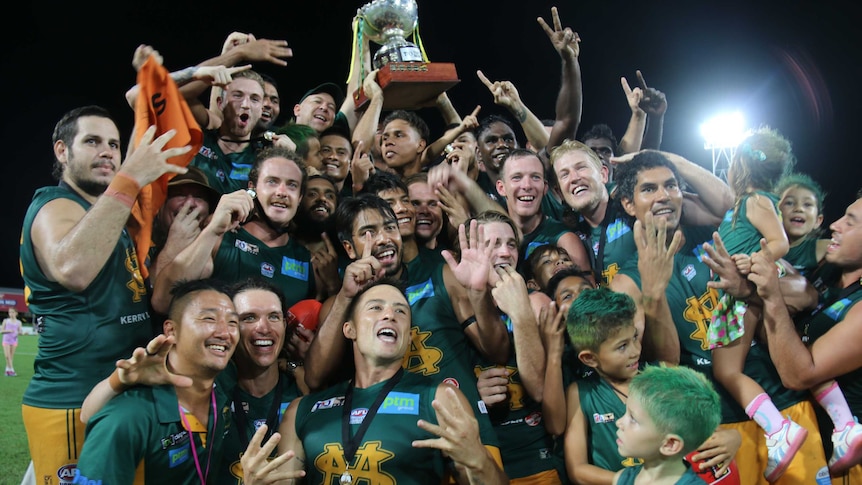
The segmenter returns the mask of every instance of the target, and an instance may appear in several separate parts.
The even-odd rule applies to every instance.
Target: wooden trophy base
[[[437,97],[460,81],[458,77],[453,63],[392,62],[378,70],[377,81],[384,93],[383,111],[389,111],[399,109],[410,110],[435,106]],[[361,88],[352,93],[357,110],[365,109],[369,100]]]

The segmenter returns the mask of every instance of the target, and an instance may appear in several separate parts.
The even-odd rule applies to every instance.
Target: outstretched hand
[[[192,378],[175,374],[170,371],[167,366],[167,355],[175,344],[175,336],[167,336],[160,334],[148,342],[147,346],[135,348],[130,359],[117,360],[116,365],[120,382],[127,386],[142,385],[155,386],[168,384],[183,388],[192,386]]]
[[[270,460],[269,458],[281,439],[281,435],[277,432],[272,435],[265,445],[261,445],[268,428],[264,423],[258,428],[241,457],[241,463],[243,474],[243,483],[247,485],[257,485],[261,484],[268,485],[278,483],[292,479],[300,478],[305,476],[305,470],[282,470],[284,464],[295,457],[295,452],[290,450]]]
[[[461,250],[461,261],[456,261],[451,251],[445,249],[442,254],[456,279],[461,285],[470,290],[479,291],[486,291],[489,277],[491,246],[484,244],[484,228],[475,220],[470,221],[469,238],[467,236],[464,224],[459,225],[459,246]]]
[[[577,32],[572,31],[570,27],[562,28],[557,8],[552,6],[551,11],[554,28],[552,30],[542,17],[538,17],[537,21],[548,36],[552,44],[562,58],[570,60],[579,57],[579,46],[580,38]]]
[[[477,70],[477,75],[480,80],[489,90],[493,96],[495,104],[506,107],[511,110],[517,110],[522,103],[517,90],[513,83],[509,81],[497,81],[492,83],[484,74],[481,70]]]

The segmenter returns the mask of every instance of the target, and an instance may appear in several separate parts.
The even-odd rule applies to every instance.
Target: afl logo
[[[368,412],[368,408],[358,408],[351,411],[350,415],[349,424],[361,424]]]
[[[524,418],[525,423],[529,426],[533,427],[539,425],[542,420],[542,414],[539,412],[533,412]]]
[[[263,262],[260,267],[261,269],[261,274],[266,277],[271,278],[273,277],[275,269],[275,267],[271,264],[267,262]]]
[[[459,382],[454,378],[450,377],[449,377],[441,381],[445,384],[451,385],[452,386],[456,388],[460,388]]]

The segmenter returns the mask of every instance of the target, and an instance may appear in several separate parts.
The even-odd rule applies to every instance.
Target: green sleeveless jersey
[[[750,420],[744,410],[713,377],[711,357],[707,336],[712,311],[718,301],[719,296],[717,291],[706,286],[711,277],[710,270],[702,260],[702,242],[711,241],[713,228],[709,226],[683,227],[686,242],[674,257],[674,268],[666,294],[681,345],[680,365],[685,365],[701,372],[713,383],[721,398],[722,408],[722,423],[732,423]],[[752,345],[745,363],[744,373],[760,384],[779,409],[784,409],[805,399],[807,393],[788,390],[781,385],[781,380],[766,350],[755,341]],[[640,288],[641,282],[637,266],[638,258],[636,254],[619,272],[630,277]]]
[[[280,287],[286,299],[287,308],[301,300],[314,297],[315,286],[313,272],[310,261],[310,252],[293,238],[288,241],[287,245],[279,247],[270,247],[240,227],[236,232],[225,232],[213,262],[214,266],[212,276],[230,284],[252,276],[259,276]]]
[[[407,371],[429,377],[436,383],[447,382],[459,388],[473,406],[473,410],[479,424],[482,443],[489,446],[498,446],[497,438],[487,414],[487,410],[478,393],[476,376],[473,371],[473,348],[456,316],[447,290],[443,280],[443,267],[447,264],[440,254],[426,248],[420,248],[418,256],[406,264],[402,276],[407,288],[406,293],[412,315],[411,338],[412,342],[405,355],[403,366]]]
[[[351,382],[345,382],[323,391],[310,394],[301,400],[297,409],[295,427],[297,437],[302,441],[306,457],[306,482],[311,485],[338,485],[341,475],[347,471],[353,478],[353,484],[399,485],[416,484],[439,485],[443,480],[446,461],[438,450],[411,447],[412,441],[437,437],[418,427],[416,423],[420,419],[437,424],[436,414],[431,405],[438,384],[432,379],[405,371],[402,377],[378,408],[351,461],[347,461],[344,454],[343,423],[347,418],[351,437],[355,436],[360,425],[369,413],[369,409],[388,381],[381,382],[365,389],[353,389],[351,410],[344,410],[345,394]]]
[[[280,395],[274,408],[273,401],[276,397],[277,387],[262,397],[255,397],[240,388],[237,384],[237,370],[232,361],[229,366],[217,376],[217,388],[227,394],[231,413],[231,423],[224,441],[224,452],[220,468],[215,476],[214,483],[222,485],[242,485],[243,474],[240,459],[255,431],[266,422],[271,411],[275,411],[275,426],[270,426],[269,433],[276,432],[286,410],[292,400],[300,396],[301,392],[292,376],[280,374]],[[245,440],[239,434],[241,430],[245,432]],[[277,449],[272,452],[272,457],[278,456]]]
[[[560,221],[545,216],[535,230],[530,233],[523,236],[520,249],[521,253],[518,261],[524,262],[537,247],[547,244],[551,244],[556,245],[558,240],[565,234],[572,231]]]
[[[729,209],[726,213],[718,229],[720,235],[729,254],[733,255],[738,254],[751,254],[760,250],[760,240],[763,236],[754,226],[747,217],[747,213],[746,204],[751,195],[747,195],[743,197],[738,206],[738,212],[734,222],[734,208]],[[779,198],[772,193],[761,191],[756,191],[756,193],[769,199],[777,209]]]
[[[566,475],[563,458],[555,449],[554,437],[548,434],[544,427],[541,404],[530,398],[521,381],[518,371],[510,319],[506,315],[504,319],[509,327],[510,344],[512,349],[506,367],[509,373],[507,388],[509,396],[507,403],[501,403],[489,408],[489,416],[500,445],[500,450],[505,472],[510,479],[524,478],[547,470],[558,470],[562,481]],[[485,369],[496,367],[496,365],[479,357],[474,370],[477,377]]]
[[[190,433],[184,427],[174,386],[135,386],[111,400],[88,421],[86,431],[86,439],[76,467],[81,476],[79,483],[132,484],[138,466],[144,467],[144,484],[201,485],[195,461],[199,464],[202,473],[208,473],[210,483],[220,469],[225,434],[230,424],[229,408],[223,393],[215,392],[215,414],[210,407],[205,447],[198,432]]]
[[[248,187],[248,176],[256,156],[256,151],[253,144],[249,144],[243,151],[235,153],[225,154],[218,144],[219,134],[218,130],[204,131],[202,146],[191,162],[191,165],[199,168],[206,174],[209,185],[218,192],[224,194]]]
[[[592,227],[580,215],[576,231],[582,239],[587,248],[587,252],[591,259],[591,264],[594,272],[597,276],[596,281],[603,286],[608,286],[623,264],[636,254],[637,248],[635,244],[630,220],[615,200],[609,200],[604,219],[598,227]]]
[[[574,383],[578,388],[580,406],[587,421],[588,436],[587,447],[590,464],[611,471],[617,471],[623,468],[632,466],[642,463],[640,459],[623,457],[619,455],[616,441],[617,421],[626,413],[626,406],[607,381],[596,374],[587,377]]]
[[[74,292],[47,278],[37,262],[30,231],[37,213],[46,203],[61,198],[72,200],[87,210],[91,204],[63,185],[38,189],[24,218],[20,249],[20,262],[27,300],[39,338],[38,349],[34,365],[35,373],[24,395],[23,403],[29,406],[54,409],[79,408],[91,389],[114,370],[116,360],[128,357],[136,347],[145,345],[152,336],[148,294],[140,271],[133,241],[125,229],[101,271],[84,291]]]
[[[801,274],[807,278],[817,267],[819,263],[817,259],[817,247],[818,239],[815,237],[807,237],[797,246],[791,247],[783,259],[792,264],[795,269]]]

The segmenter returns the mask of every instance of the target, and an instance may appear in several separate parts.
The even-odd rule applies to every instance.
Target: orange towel
[[[156,125],[155,138],[172,129],[176,129],[177,134],[164,148],[181,147],[190,144],[193,149],[184,155],[171,158],[167,162],[186,167],[198,152],[202,144],[203,135],[188,106],[168,71],[151,56],[144,64],[138,73],[137,82],[140,89],[135,105],[134,145],[138,145],[143,134],[151,125]],[[135,243],[141,274],[144,279],[149,277],[145,262],[152,244],[152,226],[155,216],[166,200],[167,183],[175,174],[167,173],[142,189],[133,208],[129,226],[130,233]]]

